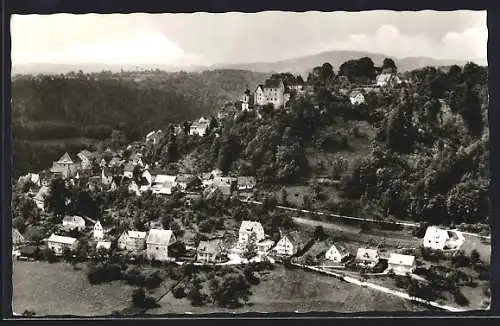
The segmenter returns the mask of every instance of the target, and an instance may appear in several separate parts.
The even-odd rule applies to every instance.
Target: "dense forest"
[[[260,120],[253,111],[240,114],[235,118],[213,123],[211,132],[201,138],[169,136],[159,146],[147,148],[145,155],[166,165],[181,159],[180,167],[192,166],[192,171],[202,171],[217,167],[227,173],[238,175],[256,175],[263,184],[277,188],[316,178],[321,175],[337,181],[335,188],[317,185],[310,199],[331,210],[344,214],[359,216],[420,220],[435,223],[463,222],[468,223],[487,222],[489,211],[488,189],[489,179],[489,149],[487,69],[470,63],[463,67],[453,66],[445,72],[434,68],[426,68],[409,73],[405,76],[410,82],[375,93],[366,94],[366,104],[352,106],[347,97],[336,96],[326,90],[330,84],[338,81],[355,87],[355,81],[374,75],[374,71],[362,71],[376,68],[371,64],[358,65],[356,69],[346,69],[353,62],[348,62],[340,72],[341,76],[336,76],[328,64],[315,68],[308,80],[314,81],[315,89],[313,93],[293,100],[290,110],[273,110],[269,107],[263,107]],[[313,162],[312,157],[326,157],[322,162]],[[330,193],[338,193],[338,198],[327,198]],[[364,144],[363,150],[355,144]]]
[[[124,133],[127,141],[136,141],[153,129],[161,128],[170,123],[177,123],[213,113],[219,109],[226,101],[238,98],[246,87],[252,88],[259,82],[266,78],[264,74],[235,70],[215,70],[201,73],[169,73],[158,71],[126,72],[115,74],[108,72],[85,74],[81,72],[62,75],[30,75],[14,76],[12,83],[12,123],[14,175],[18,175],[30,169],[44,168],[51,164],[63,147],[73,152],[83,148],[91,148],[97,141],[109,138],[114,129]]]

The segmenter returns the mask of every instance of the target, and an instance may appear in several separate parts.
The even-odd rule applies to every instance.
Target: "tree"
[[[320,240],[324,240],[326,236],[325,231],[324,233],[324,228],[320,225],[319,225],[315,228],[314,235],[315,239]]]
[[[233,308],[240,307],[243,303],[240,301],[247,302],[251,293],[249,284],[244,275],[239,272],[232,272],[223,276],[222,280],[214,279],[210,282],[211,297],[219,306]]]
[[[480,263],[480,256],[479,252],[475,249],[474,248],[471,252],[470,257],[470,261],[473,266],[474,266],[479,263]]]
[[[306,195],[304,195],[303,198],[303,208],[307,210],[310,210],[312,207],[312,200],[310,196]]]
[[[449,191],[447,200],[446,202],[448,213],[453,220],[457,222],[473,223],[486,221],[489,214],[489,204],[487,186],[473,180],[465,182],[458,183]]]
[[[56,215],[58,217],[62,216],[66,214],[68,209],[67,205],[67,201],[70,197],[70,193],[65,184],[64,180],[59,178],[55,179],[51,182],[49,195],[47,199],[49,209],[53,211]]]
[[[125,144],[127,140],[125,135],[122,131],[114,129],[111,133],[111,146],[116,149],[119,148]]]
[[[382,68],[384,70],[388,70],[393,73],[395,73],[397,72],[397,68],[395,63],[393,59],[389,58],[385,58],[383,61]]]
[[[149,308],[153,308],[158,306],[155,299],[152,297],[147,296],[145,291],[143,288],[139,288],[134,291],[132,295],[132,302],[133,306],[146,309]]]
[[[257,233],[253,232],[249,235],[245,250],[243,254],[243,258],[248,259],[250,259],[256,256],[257,254],[257,241],[256,234]]]
[[[207,299],[207,295],[202,292],[201,280],[197,277],[192,280],[192,281],[188,288],[188,290],[186,294],[186,298],[190,301],[191,305],[196,306],[201,306],[205,303]]]

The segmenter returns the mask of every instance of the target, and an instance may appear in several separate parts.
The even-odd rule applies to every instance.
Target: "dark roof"
[[[265,81],[265,83],[264,87],[267,88],[279,88],[280,86],[281,79],[269,79]]]
[[[104,176],[109,177],[109,176],[113,176],[113,173],[111,169],[106,167],[103,170],[103,172]]]
[[[130,162],[129,162],[125,165],[124,170],[126,172],[133,172],[134,170],[134,165]]]

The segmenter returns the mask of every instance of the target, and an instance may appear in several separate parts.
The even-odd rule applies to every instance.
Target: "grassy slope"
[[[189,312],[196,314],[223,312],[243,313],[248,312],[286,312],[331,311],[343,313],[373,311],[421,311],[425,309],[398,298],[342,282],[334,278],[298,270],[288,270],[278,266],[275,270],[263,276],[260,284],[252,288],[252,295],[247,306],[237,309],[225,309],[208,305],[201,307],[192,307],[186,299],[176,300],[170,293],[160,301],[161,307],[151,310],[150,313],[155,314],[182,313]]]
[[[114,310],[119,310],[127,307],[131,299],[131,294],[134,288],[121,282],[113,282],[101,285],[91,285],[88,281],[84,270],[74,271],[71,265],[63,263],[50,264],[46,262],[13,262],[13,311],[21,313],[25,310],[35,311],[37,315],[57,315],[68,314],[82,316],[93,316],[109,314]]]

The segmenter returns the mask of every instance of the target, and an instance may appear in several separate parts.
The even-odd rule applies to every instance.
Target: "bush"
[[[99,284],[117,280],[123,279],[122,270],[121,266],[117,264],[105,263],[97,265],[90,265],[89,270],[87,274],[88,281],[92,284]]]
[[[158,307],[158,305],[153,297],[147,296],[146,295],[145,290],[142,288],[138,288],[140,289],[135,290],[132,295],[132,303],[134,307],[145,308],[145,309]]]
[[[186,297],[185,288],[182,286],[178,286],[172,290],[172,295],[173,293],[174,298],[179,299]]]
[[[466,256],[463,251],[459,251],[456,255],[454,255],[451,259],[452,264],[456,267],[466,267],[470,265],[470,261],[469,257]]]
[[[128,283],[126,284],[137,286],[141,286],[141,287],[145,285],[146,280],[145,278],[138,269],[134,268],[133,268],[124,274],[124,280]]]
[[[462,292],[458,289],[452,292],[453,295],[456,303],[461,306],[468,306],[470,302],[469,301]]]
[[[146,278],[145,283],[147,288],[149,289],[153,289],[159,287],[163,280],[160,276],[158,272],[155,272],[148,277]]]

